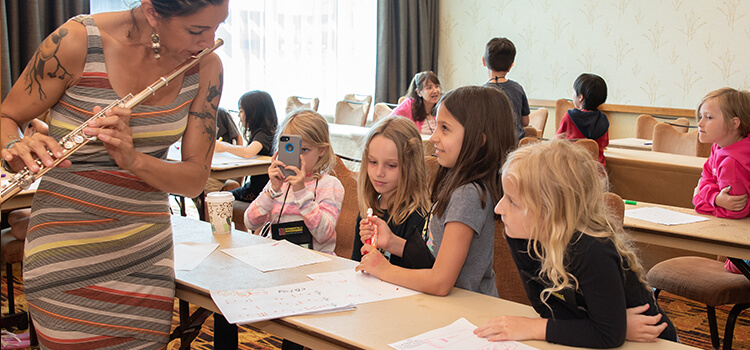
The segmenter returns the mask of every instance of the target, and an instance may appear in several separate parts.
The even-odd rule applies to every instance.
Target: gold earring
[[[160,43],[160,38],[158,34],[152,31],[151,36],[152,48],[154,51],[154,56],[157,60],[158,59],[160,58],[159,50],[161,46]]]

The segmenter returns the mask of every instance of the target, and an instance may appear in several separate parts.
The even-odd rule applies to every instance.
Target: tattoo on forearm
[[[214,140],[216,137],[216,113],[218,109],[218,102],[222,92],[223,84],[223,72],[220,72],[217,85],[209,81],[208,91],[205,102],[203,107],[203,111],[199,112],[190,112],[189,114],[199,119],[203,120],[203,133],[207,138],[210,144],[208,151],[207,149],[206,160],[212,155],[215,144]]]
[[[61,63],[57,55],[62,40],[68,33],[67,28],[61,28],[45,39],[35,53],[28,70],[25,75],[26,89],[31,96],[36,84],[36,89],[39,94],[40,99],[46,98],[46,94],[42,88],[41,82],[44,78],[45,73],[44,69],[47,62],[53,60],[57,63],[54,70],[46,73],[49,78],[56,78],[63,80],[66,76],[73,77]]]

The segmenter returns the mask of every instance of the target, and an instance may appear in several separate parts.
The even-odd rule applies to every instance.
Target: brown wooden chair
[[[636,133],[636,138],[652,140],[653,138],[654,127],[659,123],[654,117],[650,115],[642,114],[637,118]],[[676,131],[683,133],[687,133],[690,122],[687,118],[682,117],[670,122]],[[678,125],[683,125],[686,127],[681,127]]]
[[[654,128],[652,151],[686,155],[691,156],[706,157],[710,156],[711,144],[704,144],[698,141],[698,131],[694,130],[686,133],[682,133],[676,130],[672,125],[665,123],[658,123]]]
[[[521,147],[530,144],[541,142],[538,138],[534,137],[530,137],[528,136],[521,139],[518,146]]]
[[[545,108],[538,108],[538,109],[531,111],[529,115],[529,125],[535,128],[539,133],[540,138],[544,132],[548,116],[548,110]]]
[[[358,199],[357,172],[353,172],[347,168],[340,157],[336,155],[336,162],[332,175],[336,177],[342,184],[345,190],[345,194],[336,228],[336,245],[334,250],[337,256],[351,258],[355,234],[355,230],[358,224],[357,220],[357,216],[359,212]]]
[[[510,252],[510,249],[506,241],[504,231],[504,225],[501,220],[495,220],[495,240],[494,245],[493,268],[495,275],[495,280],[498,293],[500,298],[513,301],[527,305],[531,304],[526,294],[522,281]]]
[[[576,108],[575,107],[572,101],[567,99],[558,99],[555,104],[555,123],[554,128],[555,134],[560,126],[561,121],[567,111],[571,109]]]
[[[574,142],[574,145],[583,147],[583,148],[587,149],[591,153],[595,160],[599,160],[599,146],[597,142],[593,140],[589,139],[579,139]]]
[[[385,103],[376,103],[373,108],[373,123],[374,123],[390,115],[392,111],[392,109]]]
[[[702,257],[685,256],[669,259],[661,262],[652,267],[648,273],[647,278],[650,285],[655,288],[655,295],[658,299],[659,291],[665,291],[706,305],[711,339],[714,350],[720,348],[720,342],[715,311],[715,307],[721,305],[733,305],[727,318],[725,330],[723,349],[732,349],[732,343],[735,323],[737,318],[742,311],[750,307],[750,280],[742,274],[735,274],[725,270],[723,262]]]
[[[541,137],[541,134],[535,127],[531,126],[525,126],[524,129],[527,138],[528,137]]]
[[[37,337],[30,314],[26,311],[17,311],[15,305],[15,292],[14,281],[16,277],[13,270],[13,264],[23,264],[25,240],[14,237],[12,230],[15,228],[11,227],[2,230],[0,234],[0,259],[5,266],[6,272],[7,301],[8,313],[3,315],[0,319],[0,326],[5,329],[15,328],[18,329],[29,329],[30,337],[30,344],[34,347],[38,346],[38,341]]]
[[[311,109],[317,112],[319,104],[319,100],[317,97],[309,98],[302,97],[298,96],[289,96],[287,99],[285,112],[288,114],[293,111],[300,108],[304,108]],[[307,101],[302,103],[302,100]]]
[[[605,192],[604,197],[604,201],[611,213],[615,215],[619,219],[619,223],[624,225],[624,218],[625,206],[623,201],[621,197],[615,193],[609,192]]]

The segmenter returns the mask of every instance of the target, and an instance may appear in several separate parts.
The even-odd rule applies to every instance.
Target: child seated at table
[[[713,143],[709,159],[705,162],[699,183],[694,192],[693,203],[697,212],[724,218],[738,219],[750,216],[750,204],[747,197],[750,192],[750,139],[747,135],[750,131],[750,92],[746,90],[739,91],[732,88],[723,88],[708,93],[700,102],[696,111],[699,132],[698,138],[701,143]],[[741,272],[727,259],[726,270],[737,273]]]
[[[368,208],[372,209],[374,215],[386,222],[390,230],[397,236],[405,240],[411,239],[414,233],[421,234],[429,208],[429,195],[422,142],[419,132],[412,121],[400,116],[390,116],[373,125],[367,137],[362,157],[363,164],[359,179],[359,212],[356,221],[362,225],[369,225],[372,221],[366,217]],[[413,268],[431,267],[431,263],[421,264],[417,261],[405,261],[399,256],[388,253],[387,257],[391,263],[397,266]],[[361,249],[363,245],[360,235],[360,225],[355,230],[352,259],[358,261],[362,258]]]
[[[606,166],[606,161],[602,151],[609,143],[609,138],[608,134],[609,122],[607,116],[597,108],[606,101],[607,93],[607,87],[605,81],[599,76],[588,73],[582,73],[575,81],[573,86],[574,90],[573,103],[575,108],[566,112],[561,121],[557,134],[562,134],[568,139],[573,139],[588,138],[596,141],[599,147],[599,154],[598,159],[601,164]]]
[[[493,266],[493,251],[495,235],[495,220],[492,204],[500,198],[502,192],[499,180],[499,169],[508,151],[516,145],[516,139],[513,126],[513,114],[508,98],[497,88],[473,86],[465,86],[450,91],[441,99],[437,114],[437,128],[429,140],[435,144],[439,167],[432,183],[432,208],[422,232],[412,235],[418,241],[407,241],[393,234],[387,224],[379,218],[371,218],[377,229],[377,247],[408,260],[412,256],[426,257],[435,261],[431,268],[409,269],[391,264],[370,244],[363,244],[361,263],[355,268],[385,281],[430,294],[444,296],[448,294],[454,286],[487,295],[498,297]],[[360,225],[361,240],[365,241],[373,236],[374,228],[369,225]]]
[[[604,201],[604,195],[608,181],[602,171],[602,166],[591,157],[586,150],[562,140],[554,140],[549,143],[536,143],[512,152],[503,167],[501,179],[504,195],[495,208],[495,213],[501,215],[505,226],[506,240],[524,284],[527,295],[540,319],[516,316],[504,316],[493,319],[473,332],[492,341],[509,340],[543,340],[570,346],[599,348],[620,346],[624,343],[628,329],[627,309],[648,304],[645,315],[661,317],[660,338],[676,341],[676,331],[665,313],[659,307],[651,289],[647,286],[643,269],[637,257],[624,238],[623,222],[610,213]]]
[[[301,137],[300,169],[292,165],[288,166],[277,159],[278,151],[274,154],[272,163],[268,170],[269,181],[261,194],[250,204],[244,215],[245,225],[250,229],[256,231],[266,224],[279,224],[302,221],[312,237],[312,249],[333,255],[336,241],[335,227],[340,213],[344,195],[344,188],[338,179],[328,174],[335,164],[334,154],[329,137],[328,125],[325,119],[315,111],[304,109],[293,112],[280,126],[277,141],[281,135],[297,135]],[[294,175],[285,176],[280,168],[294,171]]]

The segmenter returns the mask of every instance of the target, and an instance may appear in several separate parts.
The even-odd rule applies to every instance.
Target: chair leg
[[[737,318],[742,311],[750,307],[750,302],[745,304],[736,304],[730,311],[727,320],[724,339],[723,349],[728,350],[732,350],[733,334],[734,328]]]
[[[713,349],[717,350],[720,349],[720,343],[718,330],[717,323],[715,308],[707,305],[707,310],[711,340]]]
[[[661,291],[660,289],[654,289],[654,299],[657,300],[659,295]]]
[[[12,264],[5,262],[6,270],[6,280],[8,299],[8,306],[9,310],[8,314],[14,314],[15,312],[14,290],[13,279],[13,269]]]

